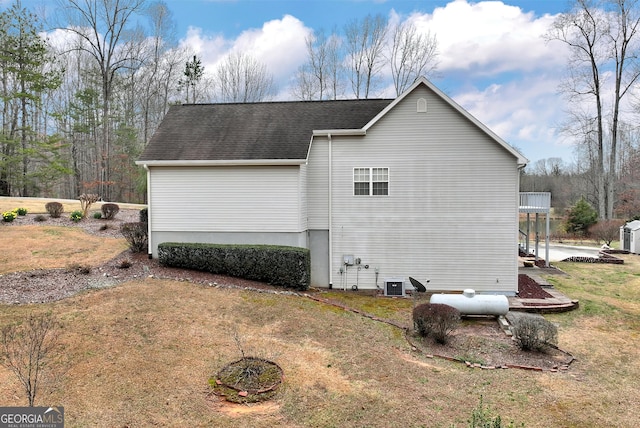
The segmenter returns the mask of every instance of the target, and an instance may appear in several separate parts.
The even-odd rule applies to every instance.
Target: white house
[[[148,171],[149,237],[150,254],[156,256],[159,242],[194,242],[292,245],[311,249],[311,286],[347,289],[383,289],[390,294],[402,294],[410,276],[426,284],[430,291],[459,291],[470,287],[480,292],[512,295],[517,292],[518,256],[519,171],[528,160],[423,77],[396,99],[281,102],[239,104],[173,105],[137,163]]]

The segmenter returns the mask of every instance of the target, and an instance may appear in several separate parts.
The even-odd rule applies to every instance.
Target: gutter
[[[346,136],[362,136],[366,135],[366,130],[362,129],[329,129],[327,130],[313,130],[312,136],[326,136],[330,137],[331,135]]]
[[[139,160],[134,163],[137,165],[141,165],[145,167],[149,166],[180,167],[195,167],[218,166],[293,166],[307,164],[307,159],[263,159],[251,160],[235,159],[233,160]]]

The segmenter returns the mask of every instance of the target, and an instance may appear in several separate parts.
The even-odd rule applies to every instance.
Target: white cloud
[[[557,77],[546,74],[541,74],[498,84],[493,84],[484,89],[473,88],[452,95],[457,102],[507,142],[520,148],[525,156],[533,160],[556,156],[558,150],[570,153],[570,142],[565,141],[557,132],[565,105],[563,98],[557,94]]]
[[[233,49],[251,54],[266,65],[275,74],[287,74],[297,69],[300,64],[305,61],[307,56],[305,43],[305,39],[312,31],[296,18],[290,15],[285,15],[282,19],[269,21],[264,24],[261,29],[256,29],[245,31],[236,39]]]
[[[185,37],[180,42],[180,46],[188,48],[199,57],[205,69],[205,72],[211,71],[215,65],[228,50],[230,46],[230,42],[225,40],[223,36],[219,34],[211,35],[204,34],[201,28],[189,26]]]
[[[205,72],[213,72],[219,63],[223,61],[229,52],[240,52],[248,54],[265,64],[269,72],[273,74],[276,86],[282,90],[287,84],[290,77],[306,59],[305,37],[313,31],[308,28],[298,19],[290,15],[285,15],[282,19],[272,20],[264,23],[261,28],[255,28],[244,30],[236,39],[226,39],[221,34],[207,35],[199,28],[190,27],[185,38],[181,41],[181,45],[190,47],[200,57],[205,68]],[[278,98],[282,98],[286,94],[281,94]]]
[[[437,7],[431,15],[427,14],[413,18],[417,25],[421,25],[429,29],[437,35],[440,53],[440,70],[443,74],[462,72],[478,75],[486,75],[511,71],[529,71],[564,64],[565,52],[561,49],[550,49],[542,38],[555,17],[548,15],[537,17],[531,12],[525,13],[519,7],[506,5],[500,1],[487,1],[476,3],[470,3],[465,0],[456,0],[443,7]]]

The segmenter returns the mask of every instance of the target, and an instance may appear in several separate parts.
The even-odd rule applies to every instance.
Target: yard
[[[493,370],[471,369],[462,364],[431,358],[412,349],[399,328],[294,294],[274,294],[235,287],[233,278],[208,283],[141,277],[112,286],[99,287],[50,303],[1,305],[0,326],[21,319],[28,313],[51,311],[63,324],[60,337],[64,345],[64,374],[58,384],[51,384],[36,398],[36,406],[64,405],[67,426],[140,426],[365,427],[464,427],[480,398],[507,422],[524,423],[526,427],[636,427],[640,414],[636,402],[640,363],[638,359],[640,316],[640,256],[626,255],[624,265],[558,263],[568,275],[547,278],[563,293],[581,302],[578,311],[545,316],[559,326],[560,346],[577,357],[568,371],[542,373],[515,369]],[[26,269],[20,253],[31,252],[28,266],[35,266],[39,257],[48,257],[46,268],[67,266],[77,257],[94,268],[113,258],[122,249],[123,239],[85,234],[73,227],[45,226],[11,226],[0,223],[0,243],[10,256],[3,259],[3,272]],[[272,359],[283,368],[286,380],[273,401],[254,405],[231,405],[210,394],[208,379],[227,363],[240,358],[243,353]],[[411,299],[374,298],[365,294],[332,292],[322,295],[383,318],[410,323]],[[0,367],[0,406],[26,406],[23,389],[9,371]],[[51,251],[60,255],[57,264],[50,256]],[[30,242],[29,247],[20,247],[18,242]]]

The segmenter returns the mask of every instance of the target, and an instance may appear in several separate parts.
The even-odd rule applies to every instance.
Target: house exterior
[[[519,171],[528,162],[525,158],[423,77],[396,99],[253,103],[172,106],[137,163],[148,169],[149,251],[155,257],[160,242],[188,242],[291,245],[311,249],[311,286],[347,289],[383,289],[393,295],[409,287],[409,276],[425,283],[429,291],[460,291],[471,287],[479,292],[513,295],[517,292]]]

